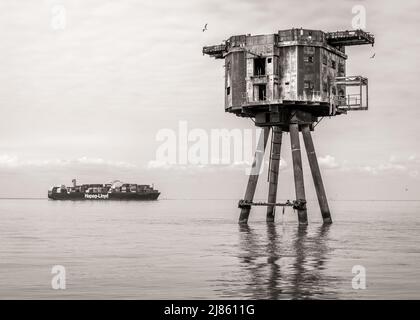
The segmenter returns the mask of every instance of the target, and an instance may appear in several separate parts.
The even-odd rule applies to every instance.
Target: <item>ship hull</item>
[[[137,193],[129,193],[131,192],[123,193],[85,193],[76,192],[72,193],[52,193],[48,194],[48,198],[54,200],[100,200],[104,201],[115,200],[129,200],[144,201],[157,200],[160,194],[159,192]]]

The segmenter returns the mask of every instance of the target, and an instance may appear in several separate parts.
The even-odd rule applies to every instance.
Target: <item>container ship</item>
[[[87,184],[77,185],[76,180],[72,180],[73,185],[70,187],[66,187],[65,185],[55,186],[49,189],[48,194],[48,198],[55,200],[157,200],[160,194],[158,190],[154,189],[154,186],[146,185],[123,183],[118,180],[108,184]]]

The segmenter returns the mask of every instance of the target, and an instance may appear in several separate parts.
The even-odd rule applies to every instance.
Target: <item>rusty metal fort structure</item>
[[[255,205],[267,206],[267,222],[274,221],[276,206],[291,206],[298,211],[299,224],[307,224],[307,214],[299,134],[302,134],[324,224],[331,223],[331,215],[310,131],[324,118],[346,114],[349,110],[368,110],[368,79],[361,76],[347,76],[345,46],[375,44],[373,35],[362,30],[328,32],[300,29],[281,30],[274,34],[264,35],[241,35],[233,36],[217,45],[203,47],[203,54],[225,61],[225,111],[241,117],[251,118],[257,126],[263,129],[257,148],[244,199],[239,201],[240,214],[239,223],[247,223],[251,208]],[[285,203],[277,203],[277,190],[282,132],[290,132],[296,199]],[[267,203],[253,201],[262,161],[267,144],[272,129],[269,168],[269,190]]]

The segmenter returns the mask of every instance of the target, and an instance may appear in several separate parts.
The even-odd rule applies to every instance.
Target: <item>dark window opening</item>
[[[304,88],[307,89],[313,89],[314,87],[313,83],[310,81],[304,81]]]
[[[258,85],[258,101],[265,101],[266,99],[266,85]]]
[[[272,62],[272,58],[268,58],[267,61],[267,63],[271,63]]]
[[[331,67],[334,69],[336,69],[336,62],[335,61],[331,61]]]
[[[327,65],[328,59],[326,55],[323,55],[323,64],[326,65]]]
[[[285,85],[289,85],[289,82],[285,82]]]
[[[226,90],[226,94],[229,95],[230,95],[230,87],[227,87]]]
[[[254,59],[254,75],[256,76],[265,75],[265,67],[266,59],[264,58],[258,58]]]
[[[336,88],[334,87],[332,87],[332,94],[335,95],[336,93]]]
[[[304,61],[309,63],[313,63],[313,56],[311,55],[306,56],[304,57]]]
[[[345,71],[344,64],[343,63],[339,63],[338,71],[341,73],[344,73]]]

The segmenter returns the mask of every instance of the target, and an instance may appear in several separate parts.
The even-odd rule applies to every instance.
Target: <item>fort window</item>
[[[272,62],[272,58],[268,58],[267,61],[267,63],[271,63]]]
[[[313,89],[313,83],[310,81],[304,81],[304,88],[307,89]]]
[[[265,75],[265,67],[266,59],[264,58],[255,58],[254,61],[254,75],[256,76]]]
[[[266,99],[266,85],[257,85],[258,89],[258,101],[265,101]]]
[[[331,63],[331,67],[334,69],[336,69],[336,62],[332,60]]]
[[[313,57],[312,55],[308,55],[304,57],[304,62],[311,63],[313,63]]]
[[[226,90],[226,94],[229,95],[230,95],[230,87],[227,87]]]

